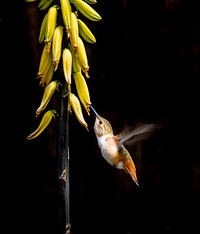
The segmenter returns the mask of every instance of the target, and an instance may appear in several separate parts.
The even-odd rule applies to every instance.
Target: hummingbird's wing
[[[117,135],[118,141],[118,145],[119,147],[123,144],[131,140],[131,143],[134,144],[139,141],[146,139],[150,134],[151,133],[158,128],[158,125],[156,124],[147,124],[138,127],[132,130],[128,130],[121,133]]]

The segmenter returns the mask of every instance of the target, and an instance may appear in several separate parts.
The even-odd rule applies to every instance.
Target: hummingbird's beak
[[[93,107],[92,105],[90,106],[97,118],[100,120],[99,117],[98,113],[96,111]]]

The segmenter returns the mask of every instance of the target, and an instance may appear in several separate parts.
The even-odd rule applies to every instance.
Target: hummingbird
[[[123,131],[116,135],[114,135],[112,127],[109,121],[98,114],[92,106],[91,107],[96,117],[94,125],[94,130],[99,148],[100,148],[101,154],[106,161],[112,166],[118,169],[122,169],[123,170],[130,175],[133,180],[138,187],[139,184],[136,171],[136,167],[132,157],[129,152],[124,145],[124,144],[132,139],[134,143],[144,138],[144,136],[151,132],[156,128],[156,124],[145,124],[136,128],[132,130]]]

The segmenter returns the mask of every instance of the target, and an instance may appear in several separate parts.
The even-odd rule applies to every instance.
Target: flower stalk
[[[84,18],[93,21],[100,21],[101,17],[92,6],[97,2],[93,0],[87,2],[82,0],[40,0],[38,4],[38,9],[45,13],[41,25],[38,37],[38,41],[43,48],[41,55],[36,78],[39,79],[39,84],[43,90],[43,95],[40,102],[36,110],[36,116],[42,119],[37,129],[28,135],[27,140],[32,140],[40,136],[49,125],[56,113],[57,128],[56,135],[57,133],[56,141],[57,147],[56,151],[58,170],[58,200],[59,217],[58,234],[71,234],[70,213],[70,164],[69,141],[69,118],[74,116],[83,127],[89,132],[88,125],[84,117],[83,108],[89,116],[90,110],[91,105],[89,89],[87,83],[90,77],[89,72],[88,56],[84,43],[88,43],[92,44],[96,43],[96,38],[84,22]],[[53,105],[53,109],[49,110],[50,105]],[[27,3],[35,0],[25,0]],[[78,19],[84,17],[81,21]]]

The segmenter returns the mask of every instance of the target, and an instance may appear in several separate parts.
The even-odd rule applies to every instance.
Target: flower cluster
[[[91,103],[89,91],[86,80],[90,77],[89,71],[88,57],[84,42],[86,42],[91,44],[96,43],[96,38],[92,32],[84,21],[84,18],[93,21],[100,21],[102,18],[91,5],[97,3],[96,0],[61,0],[57,1],[53,0],[41,0],[38,5],[39,9],[45,11],[44,17],[41,24],[39,36],[39,41],[43,46],[37,76],[39,83],[44,89],[44,91],[41,102],[36,111],[36,116],[37,116],[44,112],[56,90],[59,91],[59,87],[64,85],[62,79],[57,78],[56,74],[60,65],[63,74],[65,85],[67,85],[67,92],[64,96],[68,98],[68,105],[67,107],[70,113],[74,112],[80,124],[84,126],[88,131],[88,125],[84,118],[82,110],[82,106],[84,107],[88,115],[90,115],[90,111]],[[43,116],[37,129],[30,134],[27,138],[28,141],[40,135],[49,124],[57,112],[56,110],[47,110]],[[77,91],[77,94],[72,92],[71,85],[74,85]]]

